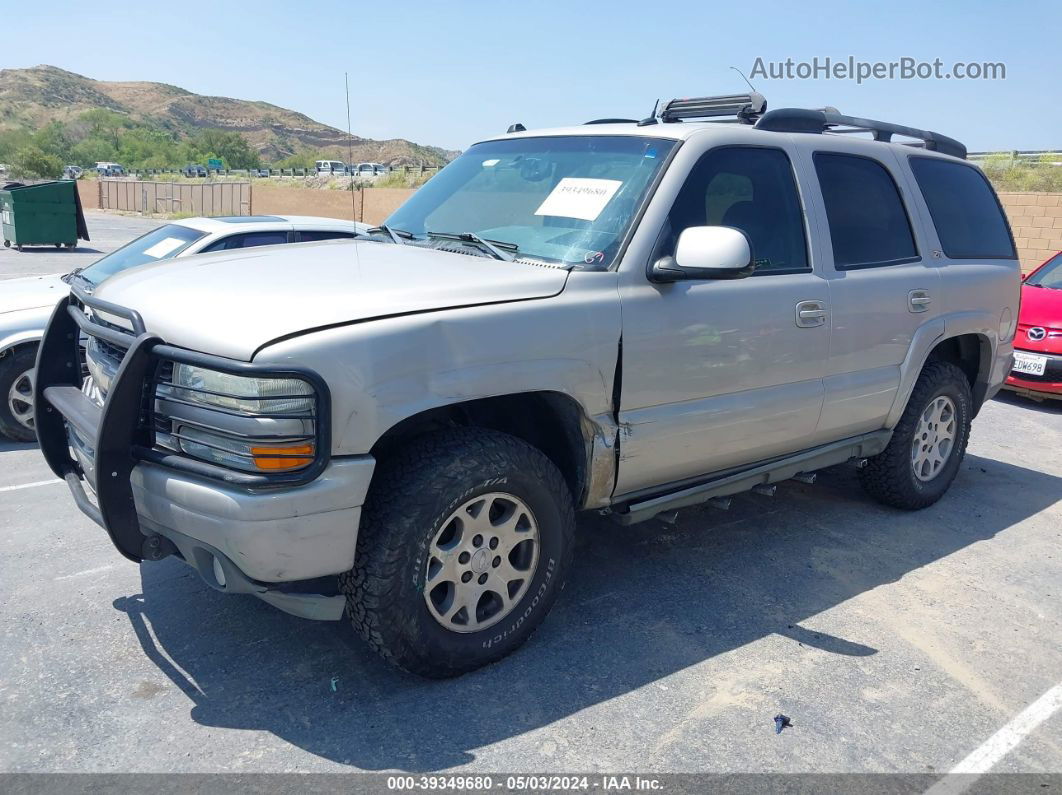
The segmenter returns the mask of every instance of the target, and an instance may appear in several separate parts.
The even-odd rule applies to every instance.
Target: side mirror
[[[754,271],[755,267],[749,242],[745,234],[736,228],[721,226],[688,227],[680,233],[674,257],[663,257],[652,265],[650,275],[651,281],[664,283],[685,280],[714,279],[734,279],[747,277]]]

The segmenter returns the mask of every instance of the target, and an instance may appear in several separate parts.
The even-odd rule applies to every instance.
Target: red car
[[[1058,252],[1025,277],[1021,290],[1021,300],[1018,327],[1014,341],[1014,365],[1005,385],[1006,388],[1035,399],[1054,398],[1062,399],[1062,252]]]

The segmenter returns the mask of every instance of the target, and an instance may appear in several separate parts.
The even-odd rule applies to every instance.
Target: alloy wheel
[[[527,591],[536,571],[540,549],[539,529],[533,513],[524,501],[512,494],[497,492],[474,497],[457,508],[442,524],[430,546],[425,575],[424,598],[431,614],[439,624],[451,631],[469,633],[485,629],[500,621],[511,612]]]

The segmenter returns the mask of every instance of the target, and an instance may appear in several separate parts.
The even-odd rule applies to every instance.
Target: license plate
[[[1047,357],[1018,352],[1014,352],[1013,372],[1042,376],[1045,372]]]

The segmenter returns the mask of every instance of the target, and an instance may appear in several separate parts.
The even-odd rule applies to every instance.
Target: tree
[[[315,166],[315,155],[311,152],[303,152],[301,153],[296,153],[273,163],[273,168],[284,169],[294,169],[303,168],[312,170]]]
[[[63,124],[57,121],[52,121],[34,135],[32,143],[43,152],[65,161],[70,158],[72,146],[71,141]]]
[[[31,135],[28,131],[21,129],[11,129],[9,130],[0,130],[0,162],[9,163],[13,161],[18,151],[32,143],[32,139]]]
[[[120,131],[132,125],[127,117],[105,108],[94,108],[81,114],[79,118],[90,126],[91,131],[90,136],[109,139],[113,144],[115,151],[119,148]]]
[[[211,129],[204,129],[194,137],[192,142],[197,150],[203,153],[204,159],[215,158],[222,160],[228,168],[242,169],[251,168],[258,168],[261,164],[260,156],[255,152],[241,135],[235,132]]]
[[[63,161],[57,156],[45,153],[38,147],[29,144],[18,151],[13,159],[12,165],[15,173],[25,177],[58,178],[63,170]]]

